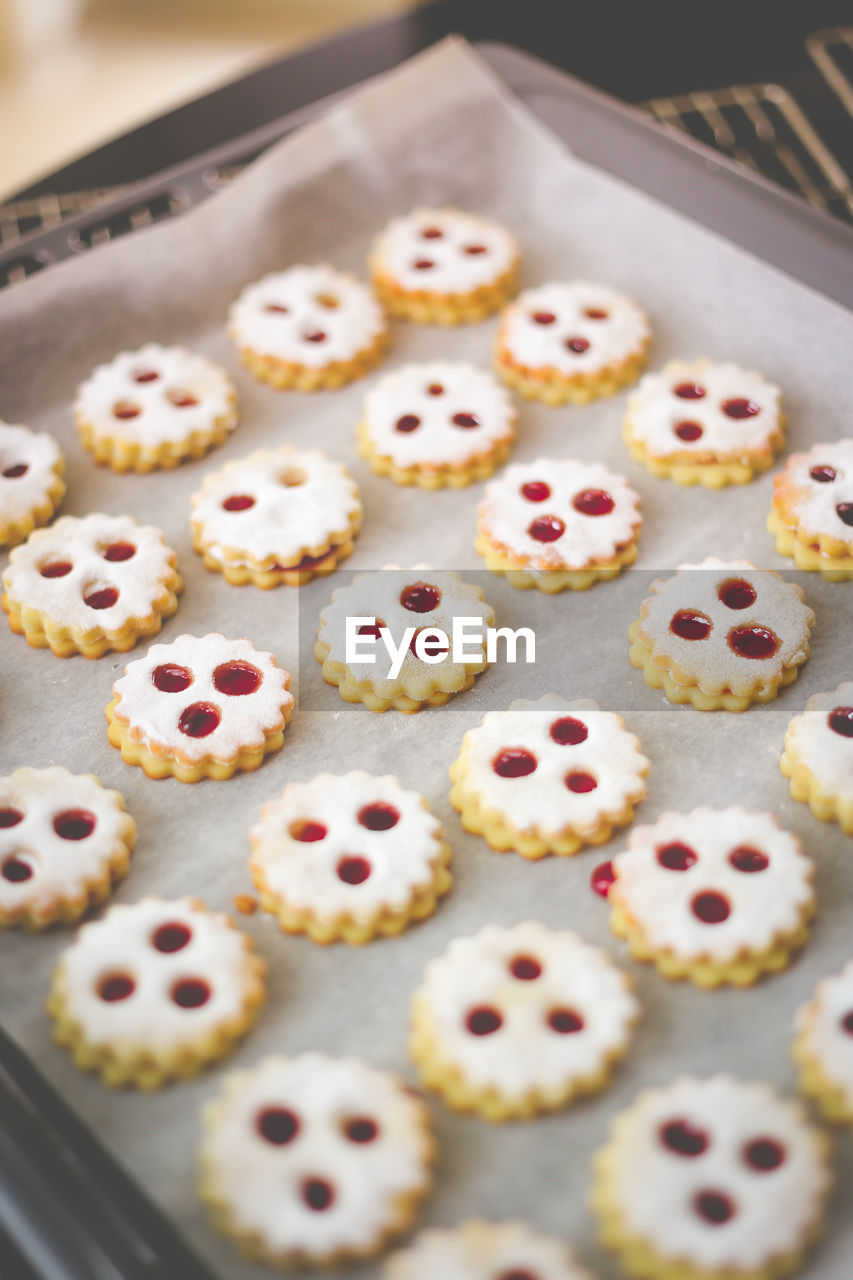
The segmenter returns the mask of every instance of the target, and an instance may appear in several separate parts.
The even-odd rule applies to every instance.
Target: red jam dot
[[[233,495],[223,500],[222,505],[223,509],[229,512],[236,512],[248,509],[255,505],[255,499],[248,495]]]
[[[853,707],[838,706],[828,715],[828,724],[831,730],[843,737],[853,738]]]
[[[207,983],[199,979],[189,978],[178,981],[172,988],[171,997],[174,1003],[185,1009],[192,1009],[200,1007],[207,1003],[211,996],[211,990]]]
[[[22,883],[28,881],[34,874],[33,869],[29,864],[13,854],[6,858],[0,867],[0,873],[6,881],[13,883]]]
[[[703,436],[703,429],[701,425],[694,421],[687,420],[678,423],[674,428],[674,432],[678,438],[685,442],[694,442]]]
[[[400,602],[404,608],[417,613],[425,613],[434,610],[440,602],[441,596],[437,587],[419,581],[404,588],[400,596]]]
[[[714,1191],[703,1191],[696,1195],[693,1202],[695,1211],[708,1222],[713,1225],[721,1225],[729,1221],[735,1215],[735,1207],[731,1199],[723,1193]]]
[[[701,386],[697,384],[688,382],[684,382],[674,387],[673,391],[676,396],[682,399],[692,400],[696,400],[704,398],[706,394],[706,390]]]
[[[725,896],[716,891],[706,891],[696,895],[692,901],[691,908],[695,916],[705,924],[718,924],[723,922],[730,916],[730,906]]]
[[[709,1139],[705,1132],[684,1119],[679,1119],[668,1122],[661,1127],[659,1134],[662,1144],[674,1153],[684,1157],[693,1158],[703,1154],[709,1146]]]
[[[429,657],[448,653],[448,644],[437,636],[432,636],[420,641],[421,650]],[[417,651],[420,635],[425,631],[429,631],[429,628],[420,628],[415,631],[409,643],[409,650],[417,659],[418,655]]]
[[[191,940],[191,931],[188,926],[180,922],[168,922],[158,927],[151,938],[153,947],[161,953],[172,954],[184,948]]]
[[[590,344],[588,340],[582,337],[573,337],[566,340],[564,344],[568,350],[576,354],[582,354],[589,348]]]
[[[371,866],[367,859],[359,856],[344,856],[337,865],[337,875],[342,882],[352,885],[358,885],[366,881],[371,873]]]
[[[41,576],[47,578],[57,578],[66,576],[72,569],[72,564],[66,561],[50,562],[40,567],[40,572]]]
[[[503,1019],[498,1011],[488,1006],[481,1006],[473,1009],[469,1012],[466,1021],[466,1027],[470,1034],[480,1037],[492,1034],[499,1030],[503,1023]]]
[[[586,740],[588,736],[588,727],[581,721],[569,716],[556,720],[550,727],[550,736],[552,740],[561,745],[578,745]]]
[[[279,1107],[268,1107],[259,1113],[256,1119],[256,1127],[258,1132],[265,1140],[273,1145],[280,1146],[286,1145],[294,1139],[299,1131],[300,1125],[297,1116],[287,1108]]]
[[[265,306],[265,311],[272,313],[284,314],[288,313],[289,309],[288,307],[282,304],[270,303]]]
[[[254,693],[260,686],[262,680],[261,673],[255,668],[246,662],[232,661],[220,665],[213,671],[213,683],[217,691],[228,696],[243,696]]]
[[[468,255],[475,256],[485,254],[487,250],[486,246],[479,244],[466,245],[464,251]]]
[[[174,693],[184,691],[192,682],[192,674],[187,668],[174,664],[162,664],[154,669],[152,673],[152,681],[158,690],[168,693]]]
[[[589,307],[585,309],[584,313],[587,318],[598,321],[607,319],[609,314],[605,309],[594,307]]]
[[[523,497],[532,502],[540,502],[545,500],[550,496],[551,492],[550,486],[544,482],[538,481],[533,481],[523,484],[520,491]]]
[[[385,627],[385,622],[377,618],[373,624],[364,624],[359,626],[357,630],[357,635],[369,635],[378,639],[381,633],[381,629]]]
[[[71,809],[60,813],[53,819],[53,828],[57,835],[63,839],[77,841],[84,839],[91,835],[96,825],[95,815],[88,811],[80,809]]]
[[[430,396],[434,397],[441,396],[444,392],[444,388],[442,384],[435,383],[430,385],[427,389]]]
[[[469,429],[478,427],[480,424],[480,419],[474,414],[463,412],[453,415],[451,420],[453,424],[459,427]]]
[[[604,490],[596,489],[588,489],[577,493],[573,499],[573,507],[582,514],[594,517],[606,515],[613,511],[615,504],[611,495]]]
[[[848,1035],[853,1036],[853,1009],[840,1019],[840,1025],[843,1031]]]
[[[149,369],[145,369],[136,372],[133,376],[136,383],[144,384],[158,380],[160,375],[158,371]]]
[[[18,825],[23,819],[23,813],[11,807],[0,808],[0,829],[6,829]]]
[[[136,547],[132,544],[125,542],[116,542],[106,547],[102,553],[104,559],[110,562],[123,562],[128,560],[134,556],[136,552]]]
[[[539,961],[533,957],[525,955],[518,955],[511,962],[509,967],[512,975],[522,981],[531,981],[536,979],[542,974],[542,967]]]
[[[84,597],[84,603],[89,607],[95,610],[104,610],[112,607],[117,601],[119,597],[119,591],[112,587],[107,587],[94,590]]]
[[[712,621],[703,614],[693,610],[682,610],[675,613],[670,623],[670,631],[684,640],[695,641],[706,639],[712,629]]]
[[[565,530],[565,523],[558,517],[549,515],[537,518],[529,526],[527,532],[530,537],[540,542],[549,543],[558,540],[563,534]]]
[[[759,660],[765,660],[773,656],[779,648],[781,642],[772,630],[758,626],[743,626],[735,628],[729,633],[728,640],[729,647],[738,655],[745,658]]]
[[[114,405],[113,410],[114,417],[121,420],[127,420],[132,419],[139,415],[141,411],[139,406],[126,401],[121,401]]]
[[[550,1011],[547,1021],[550,1028],[560,1034],[573,1034],[583,1029],[584,1023],[583,1019],[576,1011],[566,1008],[557,1008]]]
[[[319,1212],[325,1211],[332,1205],[334,1198],[334,1191],[331,1185],[325,1180],[312,1178],[304,1181],[302,1185],[302,1199],[311,1210]]]
[[[531,320],[535,323],[541,325],[548,325],[553,324],[556,320],[556,316],[552,312],[540,311],[531,315]]]
[[[213,705],[205,703],[195,703],[184,709],[177,724],[181,732],[192,738],[202,738],[211,734],[217,727],[221,718],[219,710]]]
[[[734,398],[724,402],[722,406],[723,412],[732,419],[741,420],[750,418],[758,414],[760,410],[760,406],[748,399],[744,398]]]
[[[174,407],[180,408],[196,406],[199,402],[195,396],[188,392],[182,391],[174,391],[168,393],[167,397]]]
[[[508,748],[498,754],[491,763],[495,773],[504,778],[516,778],[526,776],[534,772],[537,767],[537,761],[532,753],[522,748]]]
[[[597,788],[597,780],[590,774],[584,771],[573,771],[566,776],[565,781],[565,785],[572,793],[579,794],[589,793]]]
[[[853,502],[840,503],[836,507],[836,513],[841,521],[848,527],[853,527]]]
[[[755,588],[746,579],[729,579],[718,588],[718,597],[729,609],[740,610],[750,607],[755,602],[757,595]]]
[[[420,418],[413,414],[407,414],[400,417],[395,424],[395,430],[402,433],[409,433],[415,431],[420,424]]]
[[[658,848],[656,852],[658,863],[666,869],[681,872],[686,871],[697,862],[699,856],[688,846],[680,842],[672,842]]]
[[[2,471],[4,478],[19,478],[26,474],[29,469],[28,464],[22,463],[11,465]]]
[[[784,1147],[773,1138],[761,1137],[753,1140],[744,1147],[743,1156],[745,1162],[758,1172],[770,1172],[780,1167],[786,1159],[786,1153]]]
[[[732,866],[743,873],[752,874],[765,870],[769,865],[769,857],[761,851],[747,846],[741,846],[734,849],[729,855],[729,861]]]
[[[837,476],[837,472],[831,465],[819,464],[810,468],[809,475],[816,482],[821,484],[833,482]]]
[[[378,1126],[375,1121],[367,1117],[356,1117],[347,1122],[344,1129],[346,1137],[351,1141],[358,1144],[366,1144],[375,1140],[379,1132]]]
[[[305,341],[317,344],[324,342],[327,337],[325,331],[318,329],[307,332],[303,335]]]
[[[97,994],[103,1001],[111,1003],[126,999],[132,995],[135,989],[135,981],[127,974],[111,974],[103,978],[97,987]]]
[[[532,1272],[526,1269],[522,1269],[512,1268],[511,1270],[502,1272],[497,1278],[497,1280],[539,1280],[539,1276]]]
[[[429,227],[420,232],[423,239],[434,239],[443,238],[443,232],[440,228],[434,227]]]
[[[398,810],[391,805],[383,802],[375,802],[363,807],[358,813],[358,822],[367,829],[374,831],[384,831],[393,828],[398,822],[400,816]]]
[[[415,269],[420,270],[428,270],[433,268],[435,264],[432,260],[424,259],[419,259],[413,264]]]
[[[591,887],[596,894],[606,899],[609,894],[610,889],[616,878],[612,860],[607,860],[596,867],[591,874],[590,881]]]
[[[316,842],[325,838],[327,834],[327,828],[321,823],[315,821],[302,819],[292,823],[289,829],[289,833],[292,838],[300,842]]]

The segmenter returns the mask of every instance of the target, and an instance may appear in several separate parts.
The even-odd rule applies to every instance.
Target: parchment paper
[[[358,1054],[415,1078],[405,1052],[408,1001],[426,962],[454,937],[487,923],[536,918],[603,943],[635,973],[645,1013],[632,1051],[609,1090],[559,1116],[497,1129],[432,1105],[441,1151],[436,1190],[423,1221],[450,1225],[473,1214],[522,1216],[540,1228],[569,1236],[600,1276],[615,1274],[596,1246],[586,1204],[589,1164],[613,1114],[647,1084],[722,1069],[792,1089],[791,1017],[821,975],[837,970],[852,954],[853,842],[791,801],[777,765],[785,726],[810,694],[850,677],[851,586],[800,576],[817,617],[811,659],[797,683],[772,704],[740,717],[673,709],[628,666],[626,631],[655,571],[712,553],[787,569],[764,529],[771,479],[709,495],[655,480],[628,459],[620,437],[623,396],[581,409],[522,406],[516,459],[550,453],[600,459],[627,475],[642,495],[645,524],[637,569],[586,593],[547,599],[482,573],[479,579],[503,626],[535,625],[541,646],[536,667],[494,667],[463,697],[412,718],[347,706],[322,681],[307,644],[335,580],[317,580],[301,591],[238,589],[205,572],[190,545],[189,497],[210,468],[275,441],[319,445],[351,467],[361,486],[367,517],[351,566],[376,568],[390,561],[481,570],[470,541],[481,487],[433,494],[399,489],[357,459],[353,432],[368,383],[310,397],[275,393],[242,373],[222,327],[226,306],[243,282],[290,262],[326,260],[362,274],[371,235],[391,216],[421,202],[451,203],[490,213],[515,228],[524,246],[524,283],[579,276],[612,284],[642,301],[654,320],[653,367],[676,355],[732,358],[784,385],[792,449],[849,434],[853,400],[849,369],[853,321],[847,312],[571,155],[510,96],[469,48],[449,41],[407,63],[267,154],[222,194],[180,220],[117,242],[0,294],[0,414],[56,433],[68,456],[67,513],[125,512],[159,525],[178,553],[187,591],[161,638],[218,629],[271,649],[294,674],[300,705],[281,752],[257,772],[223,783],[150,782],[108,746],[103,709],[127,656],[61,661],[1,629],[0,640],[0,771],[58,763],[93,772],[124,793],[141,832],[131,874],[116,896],[199,894],[219,910],[248,887],[247,832],[261,805],[289,780],[355,767],[394,772],[427,795],[455,850],[455,888],[432,920],[397,939],[358,949],[284,938],[264,915],[242,921],[271,965],[269,1004],[257,1028],[230,1061],[199,1080],[149,1096],[111,1093],[52,1046],[42,1007],[52,967],[71,933],[0,938],[0,1018],[221,1274],[239,1280],[261,1275],[211,1234],[194,1190],[198,1108],[219,1089],[224,1072],[276,1051],[323,1050]],[[463,734],[488,709],[552,690],[623,712],[653,762],[638,821],[652,821],[663,808],[736,803],[777,812],[816,859],[819,912],[811,943],[789,971],[748,991],[705,993],[632,964],[607,932],[607,907],[587,886],[591,868],[623,846],[621,835],[601,849],[533,865],[464,834],[448,802],[447,771]],[[149,339],[187,341],[233,370],[240,389],[243,423],[225,447],[202,461],[146,478],[98,470],[74,438],[69,408],[75,386],[97,361]],[[398,323],[388,365],[445,355],[488,363],[494,321],[452,333]],[[838,1187],[830,1232],[808,1274],[846,1280],[853,1257],[853,1146],[847,1136],[837,1144]]]

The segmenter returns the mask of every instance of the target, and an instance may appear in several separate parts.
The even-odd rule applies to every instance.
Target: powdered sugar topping
[[[47,434],[34,432],[24,426],[0,421],[0,524],[20,520],[44,502],[56,477],[55,468],[62,456],[56,441]]]
[[[583,281],[566,283],[551,282],[523,292],[504,311],[498,339],[498,349],[505,348],[515,363],[530,369],[553,369],[562,375],[593,374],[641,353],[650,337],[650,326],[645,312],[629,298],[607,286]]]
[[[520,253],[515,238],[500,224],[479,215],[448,208],[420,208],[390,221],[377,238],[371,257],[372,269],[390,277],[404,289],[410,291],[426,291],[450,295],[466,294],[496,283],[516,262]]]

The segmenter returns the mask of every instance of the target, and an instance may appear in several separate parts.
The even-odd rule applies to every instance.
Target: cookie
[[[391,220],[375,240],[369,258],[370,275],[377,295],[391,314],[416,322],[449,326],[480,321],[499,309],[516,291],[521,252],[514,236],[497,222],[479,215],[451,208],[420,208]]]
[[[797,568],[819,572],[829,581],[839,581],[853,579],[853,439],[847,438],[828,444],[817,444],[806,454],[791,454],[783,471],[774,477],[774,493],[766,527],[776,538],[776,548],[780,554],[792,557]]]
[[[539,400],[549,405],[584,404],[597,398],[612,395],[635,382],[645,362],[652,334],[646,312],[629,298],[604,285],[580,281],[552,282],[524,291],[503,311],[495,345],[494,363],[500,378],[526,398]]]
[[[853,960],[840,973],[821,979],[810,1001],[798,1011],[795,1022],[796,1034],[793,1051],[799,1072],[799,1086],[802,1092],[816,1101],[824,1117],[831,1123],[853,1125]]]
[[[243,364],[255,377],[276,389],[308,391],[337,388],[364,375],[382,359],[390,338],[383,310],[369,289],[355,277],[326,265],[310,266],[299,265],[268,275],[245,287],[229,311],[228,328]]]
[[[483,601],[482,591],[448,570],[436,571],[424,566],[406,570],[391,565],[385,569],[360,575],[333,593],[331,603],[321,611],[319,633],[313,650],[327,683],[337,686],[340,696],[347,702],[363,702],[373,713],[393,709],[412,714],[427,705],[443,705],[454,695],[468,689],[488,665],[484,633],[494,622],[494,610]],[[420,633],[438,628],[452,641],[454,618],[466,619],[465,660],[460,662],[438,637],[420,638]],[[347,619],[366,618],[356,629],[359,652],[365,656],[347,663]],[[395,662],[387,650],[383,632],[397,649],[399,670],[394,674]],[[416,644],[427,654],[426,662],[416,654]]]
[[[133,648],[140,638],[155,636],[162,628],[163,620],[175,614],[183,587],[174,551],[165,544],[161,531],[152,526],[140,526],[129,516],[110,516],[98,513],[79,518],[65,515],[48,528],[34,531],[24,544],[14,549],[2,577],[5,590],[0,603],[8,615],[11,631],[22,634],[33,648],[50,648],[59,658],[79,653],[94,660],[113,650],[123,652]]]
[[[361,524],[362,510],[357,487],[344,467],[317,450],[300,450],[284,445],[276,450],[261,450],[228,464],[207,476],[200,490],[191,497],[193,544],[209,570],[220,572],[234,586],[251,582],[264,589],[281,585],[300,586],[317,574],[330,572],[350,554]]]
[[[37,433],[24,426],[0,421],[0,547],[12,545],[24,539],[37,526],[47,524],[52,518],[66,493],[64,459],[55,440],[46,433]]]
[[[450,769],[452,784],[450,799],[467,831],[483,836],[497,852],[512,849],[533,860],[551,853],[571,856],[587,844],[602,844],[611,837],[614,828],[631,822],[635,805],[644,797],[649,761],[640,751],[638,739],[627,731],[620,716],[600,710],[595,704],[573,704],[548,695],[536,701],[519,700],[507,710],[487,713],[480,726],[466,732],[460,752]]]
[[[196,352],[150,343],[135,351],[118,353],[110,362],[98,366],[78,390],[74,404],[74,416],[80,439],[99,464],[109,465],[114,471],[146,473],[156,469],[171,469],[187,459],[198,458],[224,441],[237,424],[236,390],[227,372]]]
[[[597,581],[610,580],[637,558],[636,542],[642,522],[638,496],[622,477],[597,464],[573,459],[543,459],[511,465],[486,486],[485,497],[478,507],[475,547],[491,571],[505,575],[512,586],[523,589],[535,587],[549,594],[567,589],[584,590]]]
[[[170,901],[148,896],[132,905],[113,905],[102,918],[83,926],[56,966],[47,1008],[54,1021],[54,1040],[70,1051],[79,1070],[98,1072],[107,1085],[156,1089],[173,1080],[189,1078],[227,1053],[250,1029],[265,998],[265,963],[255,954],[250,937],[235,928],[227,916],[210,912],[201,902],[187,898]]]
[[[0,927],[22,926],[35,931],[56,923],[72,923],[92,906],[108,898],[114,885],[125,876],[136,838],[136,824],[126,810],[124,799],[117,791],[105,789],[93,774],[73,774],[61,766],[44,769],[21,768],[0,780]]]
[[[159,779],[171,776],[189,784],[207,778],[226,780],[239,770],[257,770],[266,755],[280,751],[294,704],[288,671],[279,668],[274,655],[256,649],[248,639],[228,639],[217,632],[201,637],[183,634],[170,643],[153,645],[144,657],[128,664],[125,675],[113,684],[113,698],[106,709],[110,745],[121,751],[125,763],[140,766],[148,777]]]
[[[376,1256],[391,1237],[409,1229],[430,1186],[435,1147],[426,1106],[398,1077],[353,1058],[333,1058],[316,1052],[293,1057],[268,1057],[252,1070],[230,1074],[219,1097],[206,1107],[200,1157],[200,1194],[211,1212],[214,1225],[254,1261],[285,1268],[308,1265],[327,1267]]]
[[[631,664],[642,671],[647,685],[662,690],[668,700],[677,704],[690,703],[699,710],[744,711],[754,703],[768,703],[797,678],[799,667],[809,659],[809,637],[815,614],[804,602],[802,589],[771,570],[758,570],[747,560],[724,561],[710,556],[698,565],[683,564],[672,578],[651,583],[652,595],[642,602],[640,616],[629,628]]]
[[[639,1010],[630,979],[613,964],[605,952],[567,931],[555,931],[528,921],[510,928],[489,925],[473,936],[454,939],[443,955],[429,963],[412,1003],[410,1051],[426,1086],[439,1093],[449,1107],[495,1122],[528,1119],[541,1112],[564,1108],[582,1094],[598,1091],[608,1084],[614,1063],[625,1055]]]
[[[831,1178],[826,1137],[808,1123],[801,1107],[764,1084],[742,1082],[720,1075],[705,1079],[682,1077],[668,1086],[646,1090],[613,1120],[608,1141],[595,1159],[592,1199],[602,1245],[615,1254],[628,1275],[647,1278],[670,1277],[680,1280],[772,1280],[801,1268],[806,1251],[820,1233]]]
[[[853,680],[838,686],[834,692],[816,694],[809,698],[804,712],[792,718],[787,728],[780,765],[783,775],[790,780],[791,795],[795,800],[809,804],[813,815],[821,821],[836,821],[845,833],[853,836]]]
[[[452,1230],[432,1229],[422,1232],[410,1247],[391,1255],[381,1274],[381,1280],[591,1280],[590,1273],[578,1263],[569,1247],[561,1240],[541,1235],[520,1222],[497,1223],[480,1220],[468,1220]]]
[[[626,939],[634,959],[655,964],[661,975],[671,979],[687,978],[702,987],[751,985],[761,976],[784,969],[807,938],[807,927],[815,908],[812,864],[794,835],[780,828],[772,814],[748,812],[737,806],[724,809],[698,808],[688,813],[664,812],[653,825],[632,828],[626,850],[612,860],[613,881],[607,896],[611,907],[610,926],[616,936]]]
[[[408,364],[382,377],[368,394],[358,431],[359,451],[377,474],[388,476],[400,485],[416,485],[424,489],[465,486],[488,476],[505,461],[514,440],[516,415],[508,394],[489,373],[469,364],[436,361],[425,364]]]
[[[657,477],[669,478],[684,486],[699,484],[711,489],[748,482],[772,465],[775,453],[783,446],[785,424],[779,388],[754,371],[748,371],[733,363],[715,363],[704,359],[694,361],[670,360],[659,372],[646,373],[628,399],[623,434],[631,456]]]

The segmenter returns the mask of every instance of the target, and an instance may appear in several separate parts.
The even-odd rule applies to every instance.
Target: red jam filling
[[[681,842],[672,842],[657,848],[656,853],[658,863],[667,870],[682,872],[687,870],[698,861],[698,856],[693,849]]]
[[[837,476],[837,472],[832,466],[825,464],[819,464],[810,468],[809,475],[816,482],[821,484],[833,482]]]
[[[358,885],[366,881],[371,873],[371,865],[365,857],[346,855],[338,862],[337,869],[338,878],[343,882],[352,885]]]
[[[97,994],[104,1001],[110,1003],[119,1001],[129,998],[135,990],[135,981],[129,975],[117,973],[105,976],[98,985]]]
[[[731,908],[728,901],[723,894],[713,890],[709,890],[698,894],[692,899],[691,908],[695,916],[704,923],[712,925],[722,923],[729,917]]]
[[[597,788],[597,781],[590,773],[583,771],[573,771],[566,776],[565,781],[565,785],[572,793],[579,794],[584,794],[592,791]]]
[[[728,635],[728,643],[730,648],[741,657],[758,660],[767,660],[777,652],[781,642],[772,630],[754,625],[734,628]]]
[[[579,513],[593,517],[606,515],[613,511],[615,504],[613,498],[608,492],[598,489],[587,489],[576,494],[573,499],[573,506]]]
[[[684,640],[697,641],[706,639],[712,630],[712,622],[707,616],[697,611],[689,610],[680,610],[673,615],[670,624],[670,631]]]
[[[227,696],[244,696],[254,693],[260,687],[262,680],[261,673],[248,663],[237,661],[230,661],[215,668],[213,674],[213,683],[217,691]]]
[[[832,731],[844,737],[853,738],[853,707],[838,706],[828,715],[828,725]]]
[[[222,501],[222,508],[229,512],[236,512],[248,509],[255,505],[255,499],[248,495],[233,495]]]
[[[550,515],[536,518],[528,528],[527,533],[532,539],[545,543],[550,543],[559,539],[565,531],[565,523],[558,517]]]
[[[219,710],[211,704],[203,703],[195,703],[184,709],[177,724],[181,732],[192,738],[203,738],[214,732],[220,722],[221,716]]]
[[[836,513],[841,521],[848,527],[853,527],[853,502],[840,503],[836,507]]]
[[[689,400],[696,400],[704,398],[706,394],[706,389],[697,384],[689,382],[683,382],[673,388],[673,393],[679,398]]]
[[[316,842],[325,838],[327,834],[327,828],[322,823],[312,820],[302,819],[290,824],[289,833],[292,838],[300,842]]]
[[[843,1031],[848,1035],[853,1036],[853,1009],[840,1019],[840,1025]]]
[[[180,408],[196,406],[199,402],[195,396],[188,392],[182,391],[174,391],[169,393],[167,397],[174,407]]]
[[[182,922],[172,921],[159,926],[155,931],[151,940],[153,947],[161,953],[172,954],[182,949],[190,942],[192,934],[190,928]]]
[[[581,354],[588,350],[590,344],[588,340],[582,337],[574,337],[566,339],[564,345],[570,351],[576,354]]]
[[[480,419],[474,414],[465,412],[461,412],[454,415],[451,420],[453,424],[461,428],[465,428],[469,429],[478,427],[480,424]]]
[[[590,884],[593,891],[598,895],[606,899],[609,894],[610,889],[616,878],[612,860],[607,860],[594,868],[590,878]]]
[[[434,397],[441,396],[444,392],[444,388],[442,384],[436,383],[432,383],[427,389],[430,396]]]
[[[552,312],[540,311],[539,312],[533,313],[530,318],[535,323],[541,325],[548,325],[553,324],[556,320],[556,316]]]
[[[420,424],[420,419],[417,415],[411,414],[407,414],[400,417],[395,424],[395,430],[402,433],[409,433],[415,431]]]
[[[588,728],[586,724],[572,717],[566,716],[554,721],[549,729],[551,739],[561,745],[578,745],[586,740],[588,736]]]
[[[95,610],[104,610],[112,607],[117,601],[119,597],[119,593],[117,589],[113,587],[107,587],[94,590],[84,597],[84,603],[89,607]]]
[[[714,1191],[701,1191],[694,1197],[693,1204],[696,1213],[712,1225],[721,1225],[729,1221],[735,1215],[735,1207],[731,1198],[722,1192]]]
[[[475,256],[487,253],[487,247],[479,244],[466,245],[464,251],[468,255]]]
[[[102,552],[103,558],[110,562],[123,562],[128,560],[134,556],[136,552],[136,547],[132,544],[125,542],[116,542],[106,547]]]
[[[443,238],[443,232],[440,228],[434,227],[429,227],[420,232],[423,239],[434,239]]]
[[[496,1010],[488,1006],[480,1006],[469,1011],[466,1020],[466,1027],[470,1034],[480,1037],[492,1034],[499,1030],[503,1022],[501,1014]]]
[[[702,1155],[707,1149],[709,1145],[709,1135],[686,1119],[678,1119],[666,1123],[660,1128],[659,1135],[661,1143],[671,1151],[681,1156],[692,1158]]]
[[[368,1144],[377,1138],[379,1131],[377,1123],[369,1117],[355,1117],[347,1122],[344,1128],[345,1136],[351,1141],[358,1144]]]
[[[769,857],[761,851],[747,846],[738,846],[729,855],[729,862],[736,869],[743,873],[752,874],[765,870],[769,865]]]
[[[378,639],[380,637],[381,629],[386,626],[385,622],[381,619],[376,619],[373,624],[363,624],[358,627],[357,632],[358,635],[369,635]]]
[[[41,576],[47,578],[57,578],[66,576],[72,569],[72,563],[65,561],[56,561],[41,566],[40,571]]]
[[[741,610],[749,607],[755,602],[757,595],[755,588],[746,579],[729,579],[720,585],[718,589],[718,597],[724,605],[733,610]]]
[[[751,1141],[743,1148],[743,1159],[750,1167],[759,1172],[767,1172],[774,1171],[782,1165],[786,1158],[785,1148],[777,1140],[767,1137],[761,1137]]]
[[[547,1020],[549,1027],[554,1031],[560,1034],[572,1034],[584,1029],[584,1020],[575,1010],[567,1008],[556,1008],[549,1012]]]
[[[94,814],[88,811],[80,809],[71,809],[57,814],[53,820],[53,829],[60,838],[73,841],[78,841],[86,838],[92,834],[96,825],[96,819]]]
[[[509,968],[512,976],[522,981],[531,981],[537,979],[542,973],[541,963],[532,956],[524,955],[517,955],[510,963]]]
[[[418,658],[417,650],[419,642],[421,650],[429,657],[449,652],[447,642],[437,636],[430,636],[422,641],[418,641],[423,632],[429,632],[430,628],[418,628],[412,636],[409,645],[409,651]]]
[[[211,996],[211,990],[207,982],[200,979],[188,978],[179,980],[171,989],[171,997],[174,1003],[185,1009],[194,1009],[202,1006],[207,1003]]]
[[[294,1139],[299,1132],[300,1124],[296,1115],[287,1108],[279,1107],[268,1107],[259,1113],[256,1119],[256,1128],[261,1137],[273,1145],[279,1146],[286,1145]]]
[[[678,423],[674,428],[674,432],[678,438],[685,442],[694,442],[703,436],[703,428],[699,423],[690,420],[686,420]]]
[[[609,314],[607,310],[596,307],[589,307],[585,309],[584,313],[587,318],[598,321],[607,319]]]
[[[424,259],[419,259],[413,264],[415,269],[420,270],[428,270],[433,268],[435,264],[432,260]]]
[[[497,1280],[540,1280],[540,1277],[535,1273],[526,1269],[513,1268],[503,1272],[497,1277]]]
[[[526,776],[534,772],[538,766],[535,756],[524,748],[508,748],[499,753],[492,761],[492,767],[495,773],[504,778],[516,778]]]
[[[193,678],[192,674],[187,668],[174,664],[162,664],[154,669],[152,673],[152,680],[156,688],[160,691],[168,693],[174,693],[184,691],[192,682]]]
[[[360,824],[371,831],[384,831],[392,828],[398,823],[400,815],[397,809],[391,805],[383,802],[374,802],[363,807],[358,813],[357,817]]]
[[[400,602],[403,607],[413,612],[424,613],[434,610],[440,602],[441,597],[439,589],[432,585],[422,582],[417,582],[404,588],[400,595]]]
[[[289,308],[283,304],[271,303],[265,306],[265,311],[272,313],[285,314],[289,312]]]
[[[722,406],[723,411],[726,415],[735,420],[742,420],[750,418],[758,414],[761,407],[754,402],[746,398],[735,398],[725,401]]]
[[[114,405],[113,410],[114,417],[121,420],[127,420],[132,419],[139,415],[141,411],[140,407],[128,401],[121,401]]]
[[[20,478],[28,472],[29,468],[28,464],[22,463],[11,465],[2,471],[4,478]]]
[[[17,825],[22,821],[24,816],[22,812],[11,807],[0,808],[0,829],[6,829]]]
[[[303,336],[305,341],[315,344],[323,343],[327,337],[326,332],[320,329],[317,329],[306,332]]]
[[[545,500],[550,496],[551,492],[550,486],[547,483],[539,481],[531,481],[522,485],[520,491],[523,497],[532,502],[540,502]]]
[[[303,1182],[301,1190],[303,1202],[313,1211],[321,1212],[330,1208],[334,1200],[334,1190],[330,1183],[322,1179],[310,1178]]]
[[[149,369],[145,369],[136,372],[133,376],[135,382],[142,384],[149,383],[158,380],[160,375],[158,371]]]
[[[0,873],[6,881],[13,883],[22,883],[28,881],[34,875],[33,868],[19,857],[13,854],[6,858],[0,867]]]

